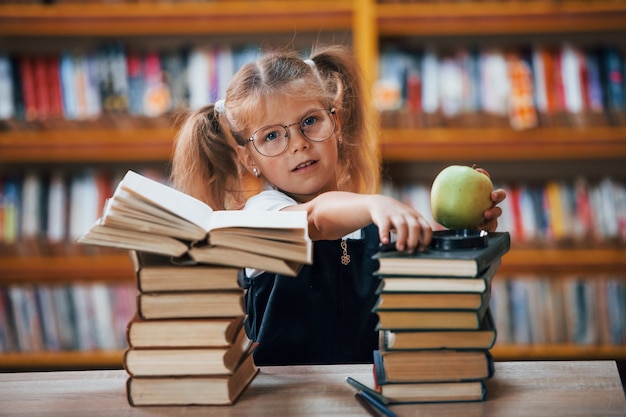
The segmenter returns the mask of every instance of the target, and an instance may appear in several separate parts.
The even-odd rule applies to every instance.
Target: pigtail
[[[341,131],[342,141],[337,176],[339,183],[339,189],[348,191],[369,193],[376,192],[380,178],[380,160],[377,137],[374,133],[374,113],[368,110],[368,96],[363,86],[362,75],[354,56],[348,48],[341,46],[332,46],[313,52],[312,59],[315,64],[315,68],[327,85],[327,89],[335,93],[335,104],[341,124]]]
[[[211,104],[189,113],[178,132],[175,141],[172,162],[171,179],[174,186],[178,189],[208,204],[215,209],[240,208],[241,204],[239,173],[239,162],[229,134],[224,131],[220,124],[219,115],[215,110],[215,106]]]

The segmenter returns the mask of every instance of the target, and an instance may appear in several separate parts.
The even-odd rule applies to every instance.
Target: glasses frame
[[[282,125],[278,123],[264,126],[254,131],[251,137],[247,138],[245,142],[251,142],[255,150],[261,155],[267,157],[276,157],[282,155],[289,147],[289,140],[291,137],[289,128],[295,125],[299,125],[311,114],[318,111],[325,111],[331,116],[332,124],[333,124],[331,132],[325,139],[317,140],[312,139],[305,135],[301,128],[298,129],[302,136],[309,141],[320,143],[325,141],[331,137],[335,130],[337,123],[335,118],[336,112],[335,108],[328,109],[322,108],[314,109],[308,112],[297,122],[286,125]],[[281,126],[285,131],[285,136],[286,140],[284,149],[280,152],[274,155],[266,155],[259,150],[254,142],[255,133],[272,126]]]

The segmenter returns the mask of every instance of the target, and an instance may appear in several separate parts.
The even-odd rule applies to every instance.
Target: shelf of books
[[[469,160],[483,165],[517,163],[541,165],[540,173],[519,171],[506,177],[508,193],[500,229],[511,231],[512,249],[504,258],[496,282],[505,282],[501,304],[530,316],[528,293],[549,282],[562,283],[555,300],[575,292],[580,300],[611,300],[611,315],[596,306],[594,315],[603,331],[586,335],[586,328],[570,329],[556,341],[535,334],[506,322],[492,353],[496,360],[533,359],[626,358],[625,324],[606,317],[624,317],[625,256],[624,173],[614,167],[626,162],[626,119],[624,54],[626,26],[626,1],[492,1],[446,2],[350,0],[306,1],[269,0],[261,1],[74,3],[60,1],[0,4],[0,92],[0,116],[0,312],[0,368],[121,367],[123,343],[114,329],[116,346],[93,339],[91,345],[79,346],[66,335],[64,343],[50,332],[44,337],[44,326],[22,337],[31,341],[20,347],[6,337],[11,303],[21,305],[26,315],[22,320],[34,320],[50,292],[77,294],[74,308],[85,308],[81,299],[122,286],[133,288],[133,275],[126,252],[78,248],[72,243],[92,225],[123,169],[132,168],[164,181],[179,111],[224,97],[223,83],[240,64],[256,57],[257,43],[310,47],[315,40],[352,43],[367,76],[373,80],[373,100],[380,114],[382,159],[395,171],[413,171],[411,165],[420,166]],[[549,172],[582,161],[595,161],[594,172]],[[223,63],[209,86],[206,75],[209,60]],[[97,61],[107,69],[94,79],[85,76]],[[416,201],[415,183],[403,185],[406,199]],[[573,316],[573,309],[561,312],[564,323]],[[73,323],[74,336],[81,327]]]
[[[330,30],[346,30],[352,27],[352,0],[325,0],[292,2],[284,0],[257,1],[253,5],[248,1],[172,2],[125,2],[114,4],[103,2],[96,2],[89,4],[79,4],[61,1],[51,4],[0,4],[0,35],[33,37],[49,35],[56,36],[104,36],[171,35],[276,33]]]
[[[626,354],[625,300],[624,249],[624,171],[611,168],[626,163],[626,102],[624,98],[624,35],[626,31],[626,2],[541,1],[519,2],[464,2],[451,7],[443,2],[380,2],[377,7],[378,76],[373,89],[374,104],[381,114],[381,150],[393,186],[382,188],[428,213],[428,186],[420,183],[441,165],[466,161],[493,168],[494,178],[508,192],[499,229],[511,231],[513,249],[504,257],[494,285],[492,299],[499,339],[492,351],[495,360],[570,359],[575,358],[624,359]]]
[[[470,1],[450,7],[446,2],[435,2],[417,1],[395,2],[382,0],[377,8],[379,35],[386,36],[463,35],[470,34],[474,35],[479,34],[488,35],[550,33],[577,33],[595,31],[623,30],[626,19],[626,3],[618,1],[556,1],[534,0],[521,3],[514,1]]]

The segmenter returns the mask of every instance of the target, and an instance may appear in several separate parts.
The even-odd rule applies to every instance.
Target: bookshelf
[[[91,39],[126,39],[137,42],[160,37],[220,39],[224,37],[253,40],[264,37],[290,42],[298,35],[317,37],[327,33],[333,41],[352,44],[368,81],[372,83],[378,76],[378,52],[381,44],[399,39],[426,39],[454,44],[468,37],[491,42],[495,39],[522,37],[526,39],[547,36],[565,39],[593,34],[604,34],[617,39],[626,32],[626,2],[606,0],[592,2],[535,0],[520,2],[483,1],[449,4],[428,2],[382,2],[355,0],[309,1],[252,1],[115,3],[0,4],[0,50],[32,49],[34,45],[61,48],[65,43],[73,45]],[[618,166],[626,161],[626,126],[555,127],[518,131],[505,127],[441,127],[412,129],[382,128],[380,138],[382,157],[386,165],[399,167],[396,171],[410,171],[414,165],[448,163],[459,159],[529,164],[575,164],[582,160],[596,160],[600,172],[605,161]],[[94,124],[66,123],[60,128],[0,129],[0,174],[6,167],[25,166],[120,165],[167,164],[175,131],[161,123],[118,128]],[[26,283],[111,282],[133,282],[127,255],[118,253],[97,255],[67,254],[56,256],[17,256],[8,251],[0,255],[0,284]],[[504,259],[502,274],[580,271],[624,274],[626,248],[622,244],[590,248],[516,247]],[[121,365],[121,352],[73,352],[57,352],[0,354],[0,369],[27,368],[115,367]],[[497,345],[493,354],[498,360],[626,358],[626,346],[580,346],[569,344],[542,346]]]

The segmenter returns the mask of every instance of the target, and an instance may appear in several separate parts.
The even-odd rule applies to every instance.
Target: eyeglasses
[[[288,142],[290,137],[289,128],[298,124],[300,133],[307,139],[313,142],[322,142],[326,140],[333,134],[335,127],[335,110],[318,109],[308,113],[298,122],[287,125],[276,124],[263,127],[255,131],[247,141],[252,142],[256,150],[262,155],[269,157],[277,156],[285,152],[288,147]]]

